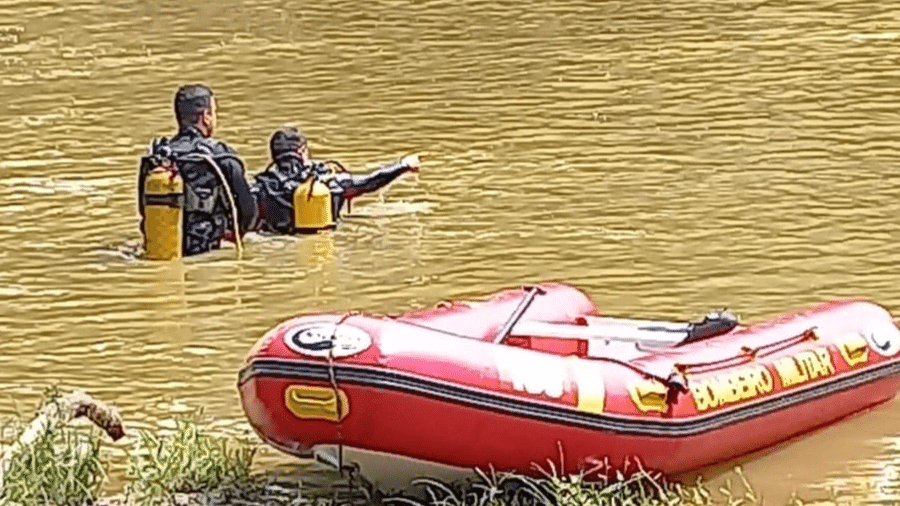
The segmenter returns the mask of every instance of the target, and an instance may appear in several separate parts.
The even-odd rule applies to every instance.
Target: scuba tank
[[[207,251],[217,246],[224,228],[217,229],[215,223],[228,221],[224,214],[230,208],[234,224],[238,220],[236,208],[221,169],[211,156],[198,152],[175,154],[164,139],[154,139],[149,153],[141,159],[139,187],[142,216],[141,230],[144,237],[144,258],[152,260],[170,260]],[[190,166],[178,167],[182,163],[199,163],[207,165],[215,174],[199,173]],[[204,178],[218,179],[218,184],[209,189],[199,182]],[[236,241],[239,256],[242,250],[241,241]],[[221,202],[227,199],[227,206]]]
[[[334,173],[334,169],[326,168],[326,164],[335,162],[315,163],[311,166],[304,167],[299,156],[294,152],[280,154],[256,178],[260,195],[260,205],[265,211],[267,229],[281,233],[313,233],[325,229],[335,229],[337,222],[336,214],[339,195],[335,195],[328,183],[330,178]],[[284,159],[290,159],[288,167],[278,162]]]
[[[144,257],[153,260],[171,260],[182,256],[182,245],[184,214],[184,180],[175,165],[156,156],[153,149],[154,154],[143,158],[141,170],[143,175],[142,192],[143,219],[142,230],[144,237]]]
[[[308,180],[298,185],[293,194],[294,218],[294,232],[313,232],[324,229],[330,229],[335,227],[332,193],[329,187],[318,179],[315,174],[311,174]]]

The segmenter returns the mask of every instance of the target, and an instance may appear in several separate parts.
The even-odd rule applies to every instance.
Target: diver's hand
[[[418,172],[420,168],[421,161],[418,154],[412,154],[404,157],[400,160],[401,165],[405,166],[412,172]]]

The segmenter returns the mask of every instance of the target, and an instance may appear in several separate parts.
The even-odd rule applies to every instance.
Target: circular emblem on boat
[[[293,351],[303,355],[321,357],[326,357],[330,355],[335,358],[355,355],[369,348],[373,342],[370,335],[362,329],[346,324],[337,325],[329,323],[319,323],[315,324],[305,325],[289,331],[284,338],[286,345]]]
[[[867,341],[875,352],[885,357],[891,357],[900,352],[900,329],[892,322],[887,322],[881,321],[862,332],[863,336]]]

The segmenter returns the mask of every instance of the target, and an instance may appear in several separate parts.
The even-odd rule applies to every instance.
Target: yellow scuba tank
[[[144,257],[153,260],[171,260],[182,256],[183,221],[184,213],[184,182],[177,170],[160,166],[153,169],[146,175],[144,182]]]
[[[334,228],[331,190],[324,184],[313,177],[297,186],[293,194],[294,216],[294,230],[300,232],[312,232],[323,229]]]

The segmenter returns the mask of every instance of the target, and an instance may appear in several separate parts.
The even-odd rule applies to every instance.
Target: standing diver
[[[260,229],[267,231],[287,234],[336,228],[343,204],[358,196],[381,189],[406,172],[418,172],[420,163],[419,155],[410,155],[365,175],[355,175],[348,172],[338,162],[312,160],[309,154],[307,138],[294,127],[286,127],[275,131],[270,140],[270,150],[272,161],[266,169],[257,175],[252,190],[259,204]]]
[[[217,124],[216,101],[211,89],[201,84],[180,86],[174,98],[174,110],[179,130],[172,139],[154,138],[148,153],[141,160],[138,182],[138,202],[144,241],[145,258],[165,260],[207,252],[220,247],[222,239],[235,240],[240,249],[240,237],[254,228],[258,207],[245,176],[244,164],[231,147],[212,138]]]

